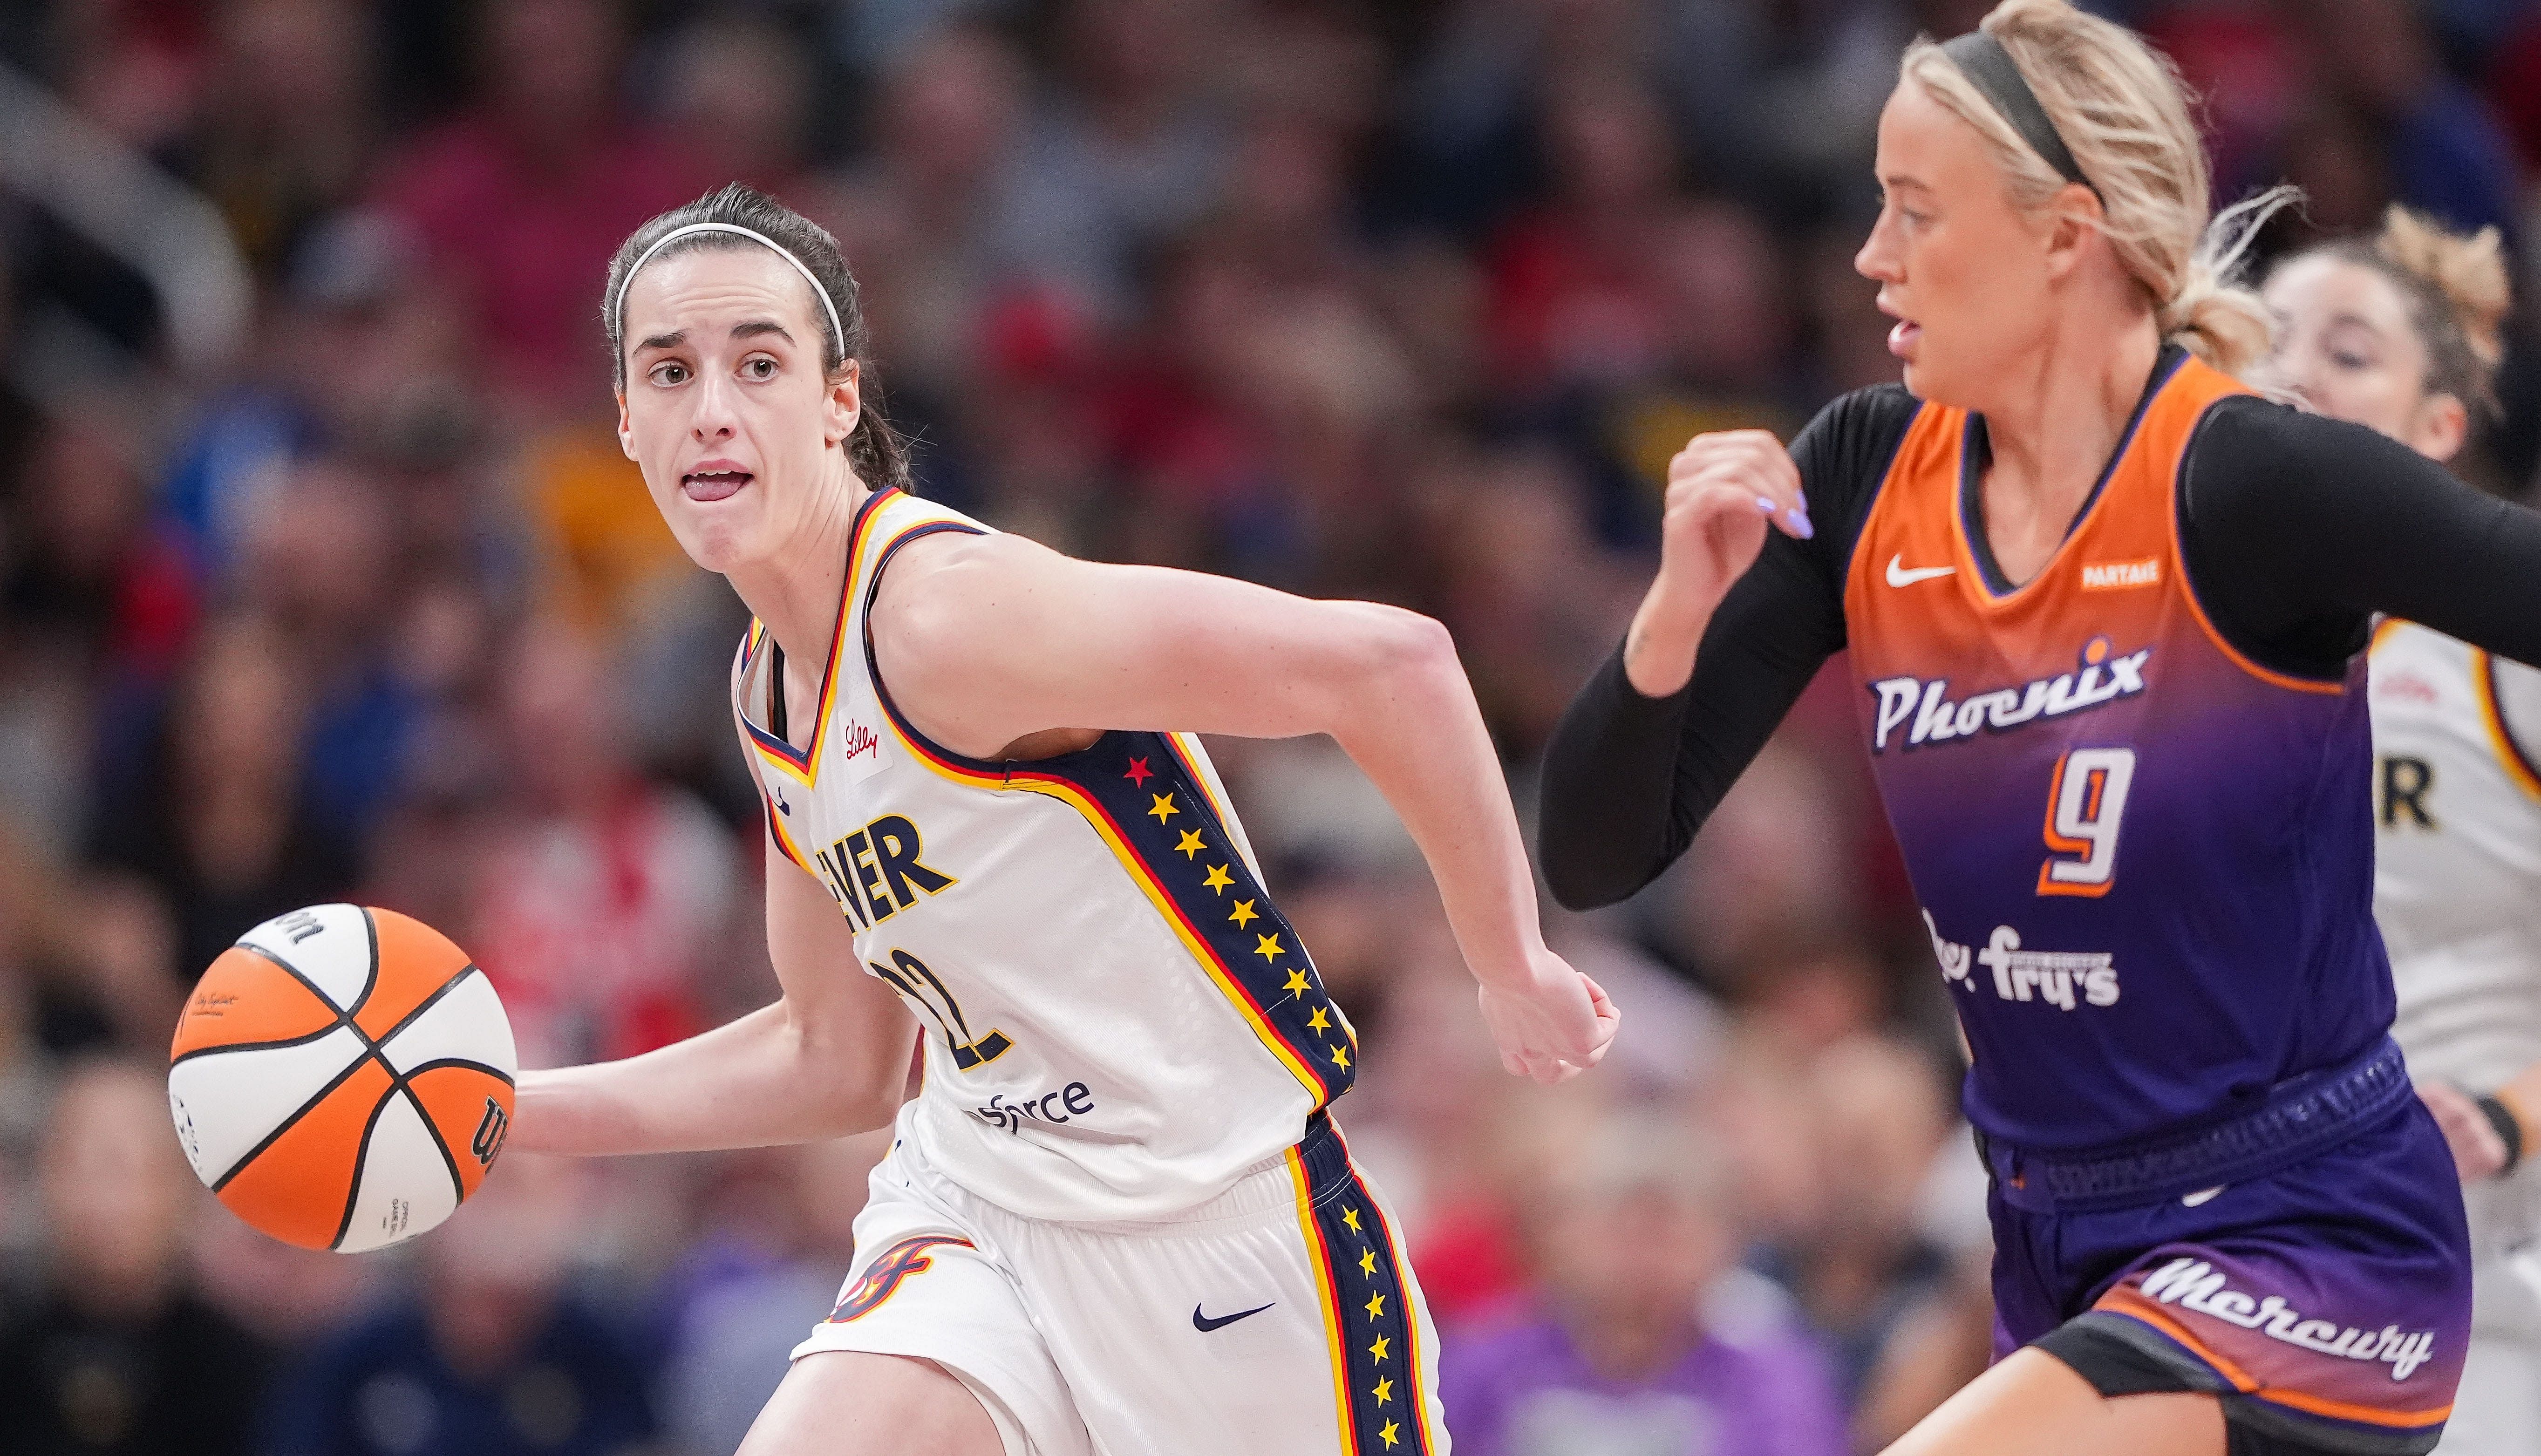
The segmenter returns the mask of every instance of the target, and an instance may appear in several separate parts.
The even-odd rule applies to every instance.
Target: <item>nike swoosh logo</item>
[[[1886,569],[1886,583],[1893,588],[1902,588],[1924,580],[1954,575],[1956,570],[1954,566],[1906,569],[1902,567],[1902,553],[1893,556]]]
[[[1196,1305],[1193,1315],[1193,1323],[1196,1329],[1203,1333],[1213,1331],[1273,1307],[1274,1302],[1219,1318],[1211,1318],[1204,1316],[1199,1305]]]

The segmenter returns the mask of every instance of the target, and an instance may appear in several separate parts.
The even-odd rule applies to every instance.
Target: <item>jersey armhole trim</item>
[[[2177,562],[2181,596],[2204,634],[2227,660],[2260,682],[2290,691],[2327,695],[2343,695],[2347,691],[2345,682],[2310,679],[2283,673],[2259,664],[2226,638],[2214,622],[2203,601],[2188,556],[2183,526],[2189,498],[2189,474],[2198,439],[2215,417],[2218,407],[2234,400],[2253,397],[2229,393],[2208,402],[2192,429],[2175,468],[2169,525],[2173,560]]]
[[[2541,764],[2515,737],[2504,714],[2497,691],[2497,664],[2495,656],[2484,649],[2472,648],[2471,678],[2482,719],[2497,754],[2507,774],[2526,795],[2541,801]]]

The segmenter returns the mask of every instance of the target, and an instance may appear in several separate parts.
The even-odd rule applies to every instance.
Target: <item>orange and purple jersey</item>
[[[1965,410],[1925,403],[1907,424],[1851,553],[1843,602],[1867,750],[1975,1059],[1966,1094],[1970,1119],[1990,1133],[2040,1149],[2101,1146],[2192,1121],[2302,1071],[2350,1058],[2379,1040],[2393,1015],[2388,968],[2372,918],[2370,734],[2360,659],[2340,682],[2295,678],[2255,664],[2217,633],[2185,570],[2177,522],[2183,461],[2209,406],[2244,390],[2196,359],[2174,355],[2065,542],[2027,582],[2004,582],[1976,521],[1984,430]]]

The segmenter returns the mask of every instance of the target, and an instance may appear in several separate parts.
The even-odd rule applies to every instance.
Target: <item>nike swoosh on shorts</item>
[[[1193,1316],[1193,1323],[1196,1329],[1203,1333],[1213,1331],[1273,1307],[1274,1302],[1222,1317],[1212,1318],[1204,1316],[1199,1305],[1196,1304]]]

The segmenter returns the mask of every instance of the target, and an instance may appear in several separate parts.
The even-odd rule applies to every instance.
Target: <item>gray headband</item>
[[[2008,52],[1993,35],[1980,29],[1947,40],[1939,47],[2023,140],[2055,171],[2069,182],[2084,185],[2098,195],[2098,188],[2089,182]]]

